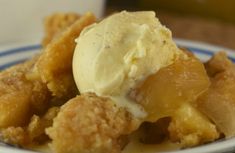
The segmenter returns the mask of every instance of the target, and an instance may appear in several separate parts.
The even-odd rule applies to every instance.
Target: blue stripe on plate
[[[6,50],[2,51],[0,51],[0,57],[5,56],[12,54],[18,53],[21,52],[31,51],[35,50],[35,51],[41,48],[41,45],[37,44],[35,45],[25,46],[13,49]]]
[[[0,70],[2,70],[14,65],[21,63],[27,60],[27,57],[26,59],[22,59],[13,61],[2,65],[0,65]]]
[[[193,47],[186,47],[187,49],[195,53],[204,54],[211,56],[214,55],[214,52],[213,52],[206,50]],[[235,63],[235,58],[229,56],[227,57]]]
[[[14,54],[19,52],[36,51],[36,50],[41,49],[41,45],[37,44],[34,45],[26,46],[25,46],[17,48],[7,50],[3,51],[0,52],[0,57],[9,55]],[[202,49],[201,49],[189,46],[186,47],[186,48],[191,51],[195,53],[207,55],[211,56],[215,53],[208,50]],[[20,59],[22,60],[18,60],[7,63],[3,65],[0,65],[0,70],[4,69],[11,66],[22,62],[28,59]],[[228,57],[234,62],[235,64],[235,58],[233,57]],[[184,45],[183,47],[185,47]]]

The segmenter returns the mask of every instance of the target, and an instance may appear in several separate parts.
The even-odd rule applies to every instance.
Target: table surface
[[[163,11],[157,11],[156,15],[162,23],[172,31],[173,37],[177,38],[181,38],[191,40],[209,43],[215,45],[217,45],[229,48],[235,50],[235,25],[230,23],[226,23],[221,21],[192,16],[175,14]],[[108,15],[112,13],[120,10],[120,8],[107,7],[106,11],[106,15]]]

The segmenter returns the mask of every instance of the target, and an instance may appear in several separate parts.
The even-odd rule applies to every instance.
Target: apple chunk
[[[184,103],[192,102],[203,92],[209,88],[210,82],[203,65],[195,56],[189,55],[187,58],[183,57],[178,58],[174,63],[166,67],[161,69],[156,73],[150,76],[140,85],[139,85],[131,95],[135,100],[143,106],[148,115],[146,120],[152,122],[156,121],[161,118],[171,116],[175,113],[173,112]]]

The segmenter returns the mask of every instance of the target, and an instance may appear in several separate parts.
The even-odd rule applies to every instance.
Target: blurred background
[[[29,44],[41,42],[43,35],[43,21],[45,17],[55,13],[68,12],[72,12],[82,14],[88,11],[91,11],[99,18],[103,17],[105,9],[105,0],[0,0],[0,44],[1,46],[9,44],[20,43],[29,43]]]
[[[121,10],[128,10],[132,11],[143,10],[154,10],[161,22],[171,29],[173,37],[187,39],[215,44],[230,48],[235,49],[235,0],[107,0],[106,4],[105,15],[108,15]]]
[[[59,1],[51,0],[0,0],[0,16],[1,20],[0,25],[1,25],[0,32],[0,44],[4,44],[14,42],[25,41],[40,42],[43,35],[43,29],[42,22],[45,17],[55,12],[75,12],[82,14],[88,11],[92,11],[99,19],[118,11],[125,10],[131,11],[146,10],[154,10],[157,16],[163,24],[170,28],[175,38],[181,38],[210,43],[230,48],[235,49],[235,0],[57,0]]]

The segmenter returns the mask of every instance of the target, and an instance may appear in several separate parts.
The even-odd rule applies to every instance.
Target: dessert
[[[40,115],[44,113],[48,109],[51,96],[50,92],[47,90],[46,85],[41,82],[40,80],[36,80],[32,81],[28,79],[28,75],[38,57],[36,57],[22,64],[17,65],[10,68],[6,70],[1,72],[0,77],[0,128],[6,128],[10,126],[22,126],[26,124],[30,119],[31,115],[35,114]]]
[[[44,47],[42,52],[34,58],[23,63],[12,67],[5,70],[0,73],[0,116],[0,127],[1,131],[0,138],[3,141],[11,144],[23,146],[27,148],[31,145],[44,143],[49,140],[47,135],[43,142],[36,139],[42,135],[45,135],[45,128],[51,126],[47,120],[41,120],[47,113],[51,112],[49,108],[55,107],[59,107],[72,97],[79,93],[73,80],[71,67],[73,51],[75,46],[73,39],[79,36],[81,30],[86,26],[94,22],[95,18],[92,13],[87,13],[82,17],[75,21],[70,27],[59,32],[59,34],[55,34],[53,40],[48,45]],[[35,124],[35,116],[41,121],[40,124]],[[37,131],[28,130],[33,124],[36,130]],[[57,16],[56,15],[51,18],[51,20],[56,20]],[[39,135],[38,131],[44,131]],[[65,16],[72,16],[69,14],[65,14]],[[48,126],[40,126],[45,124]],[[34,136],[36,131],[36,133],[37,137]],[[54,119],[52,116],[50,120]]]
[[[131,100],[126,97],[128,92],[139,82],[143,80],[148,76],[156,72],[160,69],[173,63],[182,52],[176,47],[176,45],[171,38],[171,32],[165,27],[161,25],[159,21],[155,17],[155,12],[137,12],[131,13],[123,11],[123,12],[115,14],[98,23],[85,28],[78,39],[76,39],[77,43],[73,59],[73,71],[75,80],[79,90],[81,93],[88,92],[94,92],[100,96],[109,96],[120,106],[125,105],[134,115],[143,117],[146,113],[133,102],[128,102]]]
[[[65,14],[63,13],[57,13],[47,17],[46,18],[44,22],[45,35],[42,42],[43,47],[45,47],[54,39],[56,35],[58,35],[69,26],[71,25],[81,17],[78,14],[74,13]]]
[[[197,101],[197,107],[211,119],[216,124],[218,129],[225,134],[226,137],[231,137],[235,135],[235,121],[233,116],[235,115],[235,88],[234,84],[235,78],[235,67],[233,63],[227,58],[225,53],[222,52],[217,54],[206,63],[206,68],[211,80],[211,85],[207,92],[200,96]]]
[[[54,152],[61,153],[84,152],[91,152],[102,153],[106,152],[113,153],[119,153],[123,148],[126,144],[126,139],[125,135],[129,134],[133,131],[139,126],[139,122],[124,108],[117,107],[109,98],[105,98],[99,97],[91,93],[87,93],[80,96],[75,97],[62,106],[61,110],[58,115],[55,119],[52,127],[47,129],[47,133],[51,138],[53,140],[51,145]]]
[[[68,99],[74,97],[78,92],[74,83],[72,73],[72,68],[71,70],[73,52],[75,47],[74,39],[79,36],[82,29],[86,26],[95,22],[95,18],[92,13],[87,13],[82,17],[77,20],[72,24],[70,28],[66,29],[49,44],[47,46],[43,51],[41,55],[37,61],[34,68],[34,76],[40,78],[43,83],[47,84],[48,89],[57,97],[61,97],[67,100]]]
[[[172,121],[169,126],[170,137],[173,141],[178,140],[182,146],[186,147],[212,141],[218,138],[219,135],[214,124],[209,119],[194,108],[193,104],[199,95],[206,91],[209,88],[210,82],[203,64],[194,56],[178,48],[172,39],[171,32],[156,19],[154,12],[137,12],[131,13],[124,11],[109,17],[98,23],[85,28],[77,40],[77,45],[73,59],[73,68],[74,78],[80,93],[93,92],[102,97],[109,97],[117,106],[126,108],[134,116],[142,121],[156,122],[160,119],[166,117],[171,117]],[[188,125],[196,124],[190,120],[198,117],[197,124],[204,126],[198,126],[187,131]],[[181,128],[187,133],[179,130]]]
[[[159,22],[152,11],[134,12],[122,11],[97,22],[94,16],[90,12],[84,15],[68,14],[54,14],[46,20],[46,33],[43,43],[42,52],[31,60],[0,72],[0,141],[29,149],[35,149],[39,146],[49,146],[49,152],[62,153],[81,153],[85,152],[94,153],[124,153],[137,152],[141,147],[146,153],[159,151],[163,147],[182,149],[212,142],[224,137],[228,138],[234,136],[235,126],[233,117],[235,113],[234,83],[235,73],[234,64],[222,53],[215,54],[205,65],[196,57],[186,49],[178,48],[172,39],[171,32]]]

